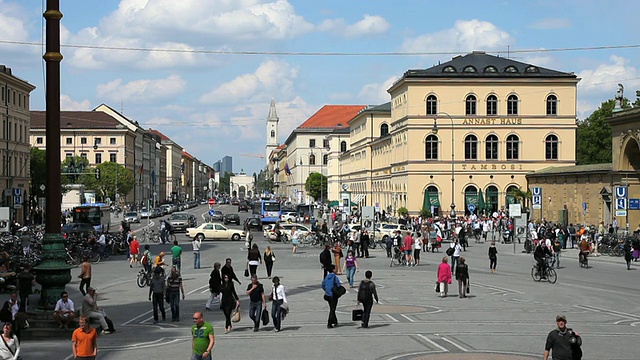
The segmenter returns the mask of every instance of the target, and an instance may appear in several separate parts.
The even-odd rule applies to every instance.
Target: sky
[[[386,90],[409,69],[424,69],[475,50],[578,75],[578,119],[585,119],[604,101],[614,97],[618,82],[625,86],[625,97],[635,101],[635,91],[640,89],[640,46],[636,26],[640,1],[628,0],[606,2],[591,0],[490,0],[486,1],[360,0],[61,0],[61,41],[62,45],[61,110],[92,110],[103,102],[146,128],[158,129],[191,154],[210,165],[226,155],[233,156],[233,171],[258,172],[265,165],[266,124],[271,98],[275,99],[279,122],[278,140],[282,144],[293,130],[326,104],[378,105],[391,100]],[[14,75],[37,87],[31,94],[31,110],[45,110],[43,45],[45,25],[42,14],[46,8],[46,0],[0,0],[0,63],[11,68]]]

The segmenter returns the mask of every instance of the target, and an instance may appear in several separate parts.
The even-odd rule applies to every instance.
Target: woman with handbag
[[[272,281],[274,283],[270,297],[270,300],[272,300],[272,316],[274,327],[274,332],[279,332],[281,329],[281,322],[283,318],[283,305],[287,303],[286,295],[284,286],[280,284],[280,280],[279,277],[275,276]]]
[[[441,263],[438,268],[437,273],[437,282],[439,286],[440,297],[446,297],[448,290],[448,284],[451,284],[452,280],[452,274],[450,265],[448,263],[448,257],[444,256]]]
[[[248,264],[249,276],[253,276],[256,275],[257,271],[257,267],[258,267],[262,260],[261,255],[259,251],[258,245],[254,243],[251,248],[248,252],[247,258]]]
[[[240,306],[240,302],[233,283],[227,274],[224,274],[223,281],[221,291],[222,296],[221,301],[221,305],[223,312],[225,316],[225,333],[230,332],[232,327],[231,322],[231,315],[234,310]]]
[[[267,246],[263,256],[264,263],[265,265],[268,278],[271,279],[272,270],[276,257],[272,250],[271,250],[270,246]]]
[[[0,359],[5,360],[13,360],[20,359],[20,345],[19,341],[17,337],[13,331],[13,327],[11,323],[5,323],[3,327],[2,338],[2,344],[0,344]]]
[[[292,252],[295,253],[297,252],[297,246],[299,243],[297,229],[294,225],[291,229],[290,237],[292,246]]]

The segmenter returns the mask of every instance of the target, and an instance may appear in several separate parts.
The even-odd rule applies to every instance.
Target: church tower
[[[273,98],[272,99],[270,105],[268,117],[266,123],[266,133],[267,137],[266,142],[266,158],[265,156],[266,164],[268,165],[270,153],[278,147],[278,124],[279,120],[277,116],[275,102]]]

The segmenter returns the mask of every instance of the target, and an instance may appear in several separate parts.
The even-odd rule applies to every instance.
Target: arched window
[[[476,109],[476,97],[473,95],[468,95],[465,102],[466,103],[466,107],[465,111],[466,115],[475,115],[477,114]]]
[[[488,214],[491,214],[498,211],[498,190],[496,186],[491,185],[486,188],[485,205],[485,210],[486,208]]]
[[[487,116],[496,116],[497,114],[497,109],[498,101],[496,96],[494,95],[489,95],[487,98],[486,102],[487,108]]]
[[[347,145],[346,141],[342,141],[340,144],[340,151],[342,152],[346,152],[347,150]]]
[[[274,138],[275,136],[275,131],[273,130],[271,130],[271,137]]]
[[[309,165],[315,165],[316,163],[315,159],[315,155],[314,154],[310,154],[309,157]]]
[[[519,139],[517,135],[510,135],[507,137],[506,146],[506,159],[509,160],[518,160],[519,158]]]
[[[463,72],[468,73],[476,73],[477,71],[475,67],[470,65],[468,66],[466,66],[463,70]]]
[[[427,97],[426,104],[427,108],[426,109],[426,114],[429,115],[436,115],[437,113],[437,99],[435,95],[430,95]]]
[[[328,163],[328,154],[324,154],[323,157],[323,165],[327,165]]]
[[[389,135],[389,129],[388,124],[384,123],[380,126],[380,137],[383,137]]]
[[[550,95],[547,97],[546,104],[546,115],[549,116],[553,116],[557,115],[557,97],[554,95]]]
[[[443,73],[455,73],[457,72],[455,68],[452,66],[447,66],[443,69]]]
[[[498,160],[498,137],[492,134],[488,136],[487,137],[485,142],[486,146],[486,150],[485,154],[486,160]]]
[[[437,160],[438,158],[438,140],[437,136],[432,134],[432,135],[427,136],[425,143],[425,159],[428,160]]]
[[[465,137],[465,160],[477,160],[477,137],[472,134]]]
[[[507,99],[507,115],[518,115],[518,97],[515,95],[510,95]]]
[[[555,135],[551,134],[546,137],[545,142],[545,159],[548,160],[558,160],[558,137]]]

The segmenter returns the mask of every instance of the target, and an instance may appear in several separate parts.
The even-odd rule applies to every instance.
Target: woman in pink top
[[[440,297],[446,297],[448,290],[448,286],[452,281],[452,274],[450,265],[448,263],[448,257],[446,256],[442,258],[442,261],[438,268],[437,273],[437,280],[440,285]]]

